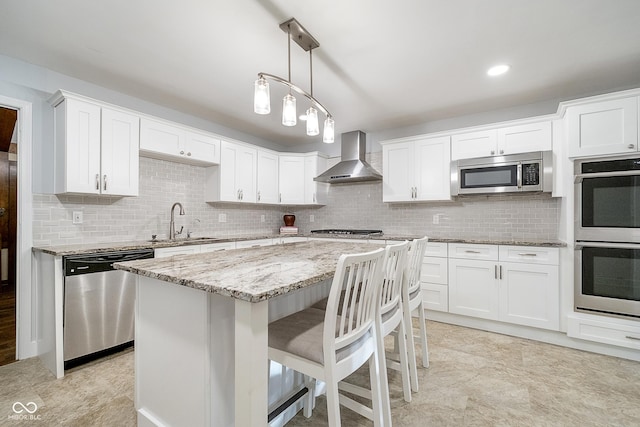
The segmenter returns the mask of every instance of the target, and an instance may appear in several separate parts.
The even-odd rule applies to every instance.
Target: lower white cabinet
[[[170,256],[189,254],[195,254],[200,253],[200,245],[190,245],[186,246],[182,246],[159,248],[154,249],[154,257],[157,258],[172,257]]]
[[[640,326],[637,321],[618,318],[613,318],[581,313],[574,313],[568,316],[568,324],[567,335],[571,337],[639,350],[640,350]]]
[[[428,242],[424,257],[422,262],[421,277],[421,290],[424,308],[431,310],[448,312],[448,276],[447,253],[447,243],[432,242]]]
[[[469,244],[449,244],[449,311],[452,313],[552,330],[559,330],[559,252],[557,248],[509,246],[475,245]]]

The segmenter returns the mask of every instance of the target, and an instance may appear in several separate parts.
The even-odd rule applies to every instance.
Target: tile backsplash
[[[428,235],[433,237],[468,238],[490,237],[504,239],[558,239],[559,199],[552,198],[547,194],[519,194],[464,197],[451,202],[390,204],[382,202],[382,182],[329,186],[327,204],[321,207],[295,207],[204,203],[205,168],[142,157],[140,161],[140,189],[138,197],[85,196],[35,194],[33,232],[35,246],[81,243],[147,240],[154,234],[166,239],[169,230],[170,210],[174,202],[180,202],[184,207],[186,215],[181,216],[175,211],[176,229],[183,227],[197,236],[265,235],[278,233],[284,212],[296,213],[296,224],[302,232],[323,228],[355,228],[382,229],[387,235]],[[382,154],[378,152],[368,155],[368,162],[381,172]],[[83,212],[83,224],[72,224],[73,211]],[[219,222],[221,214],[226,216],[226,222]],[[309,221],[312,214],[315,222]]]
[[[382,182],[331,185],[329,190],[326,206],[319,208],[307,208],[294,210],[297,216],[296,223],[304,233],[314,229],[339,228],[379,229],[389,235],[427,235],[432,237],[451,238],[542,239],[558,239],[559,207],[559,200],[546,194],[477,195],[460,198],[450,202],[410,203],[382,203]],[[382,152],[367,154],[367,160],[377,171],[382,171]],[[315,222],[309,222],[312,214]]]
[[[205,168],[141,157],[140,164],[139,197],[86,196],[34,194],[34,217],[33,230],[34,246],[102,242],[114,242],[136,240],[149,240],[154,233],[160,238],[168,237],[171,205],[175,202],[179,202],[184,206],[185,216],[178,215],[179,209],[175,210],[176,231],[184,226],[184,233],[191,231],[194,237],[201,236],[260,235],[275,234],[279,229],[286,208],[278,206],[211,204],[204,202]],[[83,224],[72,224],[73,211],[83,211]],[[220,214],[226,215],[226,222],[219,222]]]

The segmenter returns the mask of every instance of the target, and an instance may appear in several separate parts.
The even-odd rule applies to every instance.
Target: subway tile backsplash
[[[34,194],[34,216],[33,233],[35,246],[151,239],[153,233],[164,239],[168,235],[171,205],[175,202],[181,202],[187,215],[181,216],[175,211],[176,229],[183,227],[197,236],[266,235],[278,233],[284,213],[291,212],[296,214],[296,224],[302,232],[324,228],[365,228],[381,229],[388,235],[424,235],[447,238],[558,239],[559,199],[552,198],[547,194],[519,194],[465,197],[451,202],[390,204],[382,202],[382,182],[331,185],[328,190],[326,207],[295,207],[204,203],[205,168],[140,157],[140,189],[138,197],[83,196]],[[381,171],[382,153],[368,154],[368,160],[374,168]],[[72,224],[73,211],[83,212],[83,224]],[[220,214],[226,214],[226,222],[219,222]],[[314,222],[310,222],[310,215],[314,215]]]
[[[36,194],[34,198],[34,221],[33,228],[34,246],[100,242],[114,242],[134,240],[149,240],[154,233],[160,238],[168,238],[171,205],[175,202],[180,202],[186,211],[184,216],[178,215],[179,209],[175,210],[176,231],[184,226],[184,232],[191,231],[194,237],[201,236],[262,235],[277,233],[282,222],[282,217],[286,209],[279,206],[220,204],[204,203],[205,168],[141,157],[140,166],[139,197],[83,196]],[[83,211],[83,224],[72,224],[73,211]],[[226,214],[226,222],[219,222],[219,214]]]

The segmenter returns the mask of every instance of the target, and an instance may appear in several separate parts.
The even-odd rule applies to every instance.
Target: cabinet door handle
[[[639,340],[640,342],[640,337],[636,337],[627,335],[626,337],[625,335],[625,338],[633,340]]]
[[[499,152],[500,154],[504,154],[504,150],[501,149]]]
[[[96,190],[100,190],[100,179],[99,174],[96,174]]]
[[[518,253],[519,256],[530,256],[534,257],[538,255],[535,253]]]
[[[498,277],[497,269],[497,265],[494,265],[494,278],[497,279]]]
[[[282,200],[282,196],[280,192],[279,194],[279,201],[281,204]]]
[[[502,269],[502,265],[500,265],[499,268],[499,279],[502,280],[503,278]]]
[[[103,191],[106,191],[107,189],[107,175],[105,174],[103,178]]]
[[[630,149],[634,149],[635,147],[635,145],[633,144],[629,144],[628,147]]]
[[[259,190],[257,193],[257,200],[260,201],[261,199],[261,194]]]
[[[240,200],[240,191],[238,188],[237,193],[237,200]]]
[[[243,189],[241,189],[240,192],[240,199],[243,200]]]
[[[491,150],[490,154],[493,155],[495,155],[495,150]]]
[[[465,250],[465,253],[475,254],[479,254],[481,253],[480,251],[470,250]]]
[[[314,191],[313,196],[313,198],[312,199],[315,204],[316,200],[316,194]]]

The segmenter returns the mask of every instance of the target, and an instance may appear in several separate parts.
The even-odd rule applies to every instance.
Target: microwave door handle
[[[575,175],[575,180],[573,181],[577,184],[581,183],[585,178],[604,178],[613,177],[636,176],[640,176],[640,170],[630,170],[626,171],[604,172],[581,174]]]
[[[523,164],[519,163],[517,165],[517,186],[519,189],[522,188],[522,165]]]

